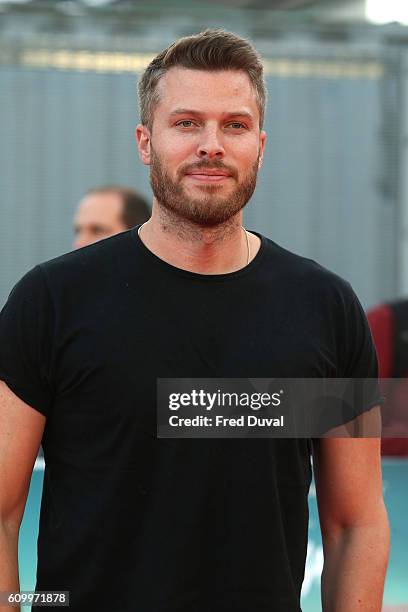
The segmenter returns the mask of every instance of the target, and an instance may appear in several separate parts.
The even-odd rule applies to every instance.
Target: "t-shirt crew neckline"
[[[261,244],[257,253],[250,263],[246,265],[242,268],[233,272],[217,274],[203,274],[182,269],[168,263],[156,255],[149,249],[146,246],[138,235],[138,231],[142,224],[138,224],[130,230],[132,238],[144,256],[150,258],[151,261],[169,272],[188,278],[204,281],[225,280],[233,280],[249,273],[258,266],[263,258],[266,247],[266,241],[265,237],[257,232],[249,230],[261,239]]]

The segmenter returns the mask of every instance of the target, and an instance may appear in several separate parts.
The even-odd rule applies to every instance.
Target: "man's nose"
[[[206,157],[210,159],[214,158],[223,158],[225,155],[225,150],[222,141],[222,134],[220,134],[219,130],[215,128],[203,130],[200,135],[201,136],[199,144],[197,150],[197,156],[201,158]]]
[[[86,234],[82,233],[78,234],[74,241],[73,246],[74,249],[83,248],[81,247],[87,246],[87,245],[92,243],[92,241]]]

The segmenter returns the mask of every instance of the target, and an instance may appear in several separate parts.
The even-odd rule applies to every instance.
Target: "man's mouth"
[[[212,170],[208,169],[198,169],[186,173],[186,176],[195,180],[206,182],[220,182],[232,177],[229,172],[216,169]]]

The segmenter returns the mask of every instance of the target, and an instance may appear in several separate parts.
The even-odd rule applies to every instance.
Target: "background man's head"
[[[138,146],[143,163],[150,166],[151,185],[157,202],[168,214],[204,226],[221,224],[238,214],[248,201],[254,191],[258,169],[261,163],[265,137],[262,131],[266,99],[266,90],[261,59],[254,47],[246,40],[224,30],[208,30],[199,34],[179,39],[153,59],[142,75],[139,85],[141,124],[137,129]]]
[[[99,240],[127,230],[140,223],[147,221],[150,216],[149,208],[144,198],[136,192],[130,189],[118,186],[105,186],[89,190],[80,202],[74,220],[74,229],[75,235],[74,248],[79,248],[93,243]]]

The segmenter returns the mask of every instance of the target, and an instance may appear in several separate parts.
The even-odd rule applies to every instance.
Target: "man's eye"
[[[178,121],[177,125],[183,127],[188,128],[193,126],[193,122],[190,120],[183,120],[179,122]]]
[[[239,122],[233,122],[229,124],[228,123],[228,127],[232,127],[234,129],[240,129],[245,128],[244,124]]]

